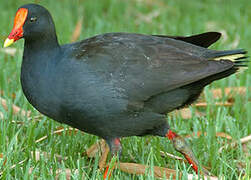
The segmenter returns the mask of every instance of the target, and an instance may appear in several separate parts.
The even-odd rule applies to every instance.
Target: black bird
[[[240,67],[245,66],[246,51],[242,50],[219,51],[206,49],[220,38],[220,33],[212,32],[187,37],[137,34],[129,33],[108,33],[96,36],[71,44],[59,45],[57,38],[54,24],[50,13],[42,6],[35,4],[27,4],[19,8],[15,17],[13,29],[4,44],[4,48],[21,38],[25,39],[21,75],[21,82],[23,91],[28,101],[41,113],[59,122],[67,124],[80,130],[100,137],[106,140],[113,155],[121,152],[120,138],[131,136],[141,136],[150,135],[168,137],[173,143],[176,150],[182,153],[192,166],[198,173],[198,162],[191,150],[182,138],[170,130],[168,123],[165,117],[167,113],[190,104],[196,100],[205,86],[216,80],[224,78],[236,72]]]

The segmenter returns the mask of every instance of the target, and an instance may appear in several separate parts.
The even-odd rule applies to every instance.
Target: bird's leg
[[[112,157],[116,156],[120,157],[120,156],[122,152],[122,147],[120,141],[120,139],[119,138],[115,138],[111,140],[107,140],[107,142],[109,146]],[[110,161],[107,167],[106,166],[105,172],[103,178],[106,179],[106,178],[111,176],[111,171],[108,176],[108,171],[110,167]],[[114,167],[112,167],[111,170],[112,171]]]
[[[183,138],[170,130],[168,130],[167,134],[166,132],[166,137],[173,142],[173,145],[176,150],[181,153],[192,166],[192,167],[197,174],[198,174],[198,171],[199,163],[192,150]],[[201,170],[204,175],[209,175],[209,173],[206,169],[202,167],[202,170]]]
[[[120,138],[116,138],[114,139],[107,144],[109,145],[112,156],[118,155],[119,156],[120,156],[122,151],[122,147],[120,142]]]

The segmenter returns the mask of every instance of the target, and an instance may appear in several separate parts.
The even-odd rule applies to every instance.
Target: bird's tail
[[[235,62],[236,60],[245,59],[248,57],[246,55],[247,53],[248,52],[242,49],[238,49],[236,50],[220,51],[217,52],[212,54],[214,56],[210,58],[213,58],[215,60],[229,60]]]
[[[236,50],[218,51],[208,54],[209,56],[208,58],[211,60],[229,60],[233,62],[234,64],[234,68],[242,70],[247,69],[249,60],[247,60],[248,56],[246,55],[247,53],[248,52],[242,49],[238,49]]]

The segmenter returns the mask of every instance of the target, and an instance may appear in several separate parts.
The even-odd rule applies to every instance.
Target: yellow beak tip
[[[4,43],[4,46],[3,47],[5,48],[9,46],[14,43],[14,39],[11,39],[7,38]]]

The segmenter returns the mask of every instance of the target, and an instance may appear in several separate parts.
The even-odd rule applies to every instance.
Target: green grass
[[[226,36],[211,48],[218,49],[245,48],[251,52],[251,12],[250,14],[251,4],[249,0],[208,0],[200,1],[194,0],[186,1],[178,0],[172,1],[160,0],[52,0],[37,1],[47,7],[50,11],[54,19],[60,43],[69,43],[72,33],[79,18],[83,16],[83,25],[80,39],[106,32],[133,32],[150,34],[188,35],[208,31],[208,30],[225,32]],[[0,106],[0,112],[4,113],[4,118],[0,120],[0,152],[7,161],[0,157],[0,172],[3,171],[2,179],[54,179],[57,170],[66,168],[77,169],[88,179],[100,179],[103,173],[98,170],[98,156],[92,160],[81,154],[99,139],[95,136],[79,133],[71,137],[65,133],[60,136],[51,134],[57,127],[62,125],[43,116],[38,122],[35,118],[39,113],[30,106],[22,92],[19,79],[21,60],[22,60],[23,40],[19,40],[13,47],[17,48],[17,52],[13,57],[0,51],[0,90],[5,93],[1,96],[8,100],[10,106],[14,103],[26,110],[32,110],[32,118],[25,118],[6,111]],[[213,174],[219,176],[224,176],[228,179],[237,179],[239,175],[238,163],[242,162],[244,166],[243,170],[251,177],[251,170],[250,166],[251,156],[246,156],[241,145],[236,148],[229,148],[219,155],[218,150],[227,141],[223,138],[214,137],[216,132],[226,132],[236,140],[251,134],[251,110],[250,94],[249,90],[245,98],[236,94],[234,106],[228,107],[209,106],[201,110],[207,115],[203,117],[195,117],[185,120],[180,117],[166,116],[171,128],[183,135],[199,131],[206,132],[208,136],[195,137],[188,140],[198,158],[203,165],[210,166]],[[125,162],[133,162],[172,168],[191,173],[191,168],[187,165],[172,159],[160,157],[160,150],[179,155],[173,148],[171,143],[167,139],[147,136],[143,138],[133,137],[122,139],[123,151],[121,160]],[[31,2],[27,0],[10,0],[1,2],[0,11],[1,18],[0,27],[1,44],[12,29],[15,12],[20,5]],[[251,87],[251,68],[241,74],[234,75],[223,80],[217,81],[205,89],[207,102],[215,102],[209,90],[217,87],[221,88],[239,86]],[[155,179],[149,175],[130,175],[117,170],[113,174],[112,179]],[[52,158],[41,157],[37,163],[30,153],[35,150],[44,151],[52,154]],[[53,158],[54,154],[58,154],[69,159],[60,162]],[[34,141],[46,135],[50,136],[39,144]],[[139,17],[150,17],[153,13],[157,16],[148,21]],[[16,164],[22,160],[26,160],[23,164],[11,169],[12,165]],[[29,173],[30,167],[34,168],[33,173]],[[20,121],[24,124],[15,123],[11,121]],[[80,179],[77,174],[72,179]],[[13,92],[17,96],[12,98]],[[249,143],[249,152],[251,148]]]

